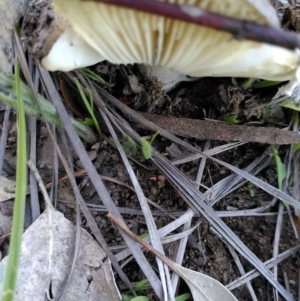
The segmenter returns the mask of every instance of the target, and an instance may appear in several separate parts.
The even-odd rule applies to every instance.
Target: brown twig
[[[234,125],[223,123],[194,119],[173,117],[169,117],[153,114],[143,112],[139,112],[139,114],[163,129],[174,135],[190,138],[195,138],[201,140],[237,141],[246,142],[254,142],[270,144],[276,144],[280,145],[291,144],[300,142],[300,136],[298,133],[291,131],[287,131],[273,127],[258,127],[242,125]],[[144,129],[148,127],[140,123],[136,127]]]
[[[231,33],[236,39],[247,39],[279,46],[290,49],[300,48],[300,38],[297,34],[270,27],[257,24],[253,22],[243,21],[203,10],[193,6],[173,4],[155,0],[145,0],[141,1],[133,0],[84,0],[87,1],[91,1],[104,3],[123,7],[163,16],[173,19],[201,25]]]
[[[174,269],[174,263],[167,257],[158,251],[154,248],[148,243],[136,235],[131,231],[129,229],[120,219],[111,213],[108,213],[107,217],[121,230],[127,234],[130,238],[137,242],[144,247],[149,251],[159,258],[166,264],[171,268]]]

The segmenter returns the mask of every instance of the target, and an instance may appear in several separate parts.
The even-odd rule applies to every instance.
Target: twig
[[[138,113],[153,123],[171,133],[178,136],[205,140],[238,141],[245,142],[254,142],[279,145],[296,143],[300,142],[300,136],[297,132],[281,130],[277,128],[257,127],[241,125],[234,125],[212,121],[198,120],[187,118],[169,117],[153,114],[142,112]],[[137,128],[148,128],[148,126],[144,124],[138,124]]]
[[[172,268],[173,262],[168,258],[166,256],[159,252],[148,243],[143,240],[137,236],[132,232],[128,229],[128,228],[119,218],[115,216],[111,213],[110,212],[107,216],[118,228],[124,232],[132,239],[137,242],[160,259],[170,267]]]

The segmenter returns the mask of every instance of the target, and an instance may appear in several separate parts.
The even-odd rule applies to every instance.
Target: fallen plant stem
[[[287,144],[291,144],[300,142],[300,135],[296,132],[283,130],[275,127],[258,127],[242,125],[233,125],[225,123],[185,118],[169,117],[153,114],[143,112],[139,112],[140,115],[172,134],[183,137],[204,140],[232,141],[251,142],[282,145]],[[137,128],[147,129],[149,128],[146,124],[138,123]]]
[[[173,261],[158,251],[149,244],[129,230],[129,228],[121,221],[114,215],[111,213],[110,212],[107,216],[116,226],[124,232],[132,239],[140,244],[160,259],[171,268],[173,267]]]
[[[109,4],[163,16],[169,18],[205,26],[211,28],[228,32],[232,34],[237,39],[246,39],[284,47],[292,50],[300,47],[300,36],[291,32],[286,32],[282,30],[267,26],[260,25],[253,22],[243,21],[218,14],[206,11],[196,7],[187,5],[172,4],[167,2],[152,0],[145,0],[141,1],[131,0],[92,0],[95,2]]]

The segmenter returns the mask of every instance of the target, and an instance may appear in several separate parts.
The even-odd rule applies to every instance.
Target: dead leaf
[[[173,262],[170,268],[180,276],[186,283],[189,287],[191,291],[194,300],[201,301],[238,301],[229,290],[218,281],[210,277],[203,274],[183,267]]]
[[[45,301],[45,296],[51,287],[51,291],[54,297],[58,294],[68,274],[74,248],[75,236],[75,226],[56,210],[51,209],[47,209],[28,229],[23,235],[22,245],[15,298],[14,301]],[[83,300],[94,301],[102,300],[115,301],[121,298],[115,283],[111,267],[110,261],[95,240],[82,228],[79,252],[75,267],[71,278],[60,300],[63,301]],[[7,257],[0,263],[0,290],[1,292],[7,265]]]

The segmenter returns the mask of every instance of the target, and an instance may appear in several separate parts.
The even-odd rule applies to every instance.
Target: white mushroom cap
[[[57,71],[55,70],[65,71],[69,71],[73,69],[90,66],[95,64],[101,61],[105,60],[102,56],[83,39],[79,34],[74,31],[72,27],[68,27],[59,37],[53,45],[50,50],[48,54],[41,59],[42,66],[51,71]]]
[[[42,65],[49,70],[54,71],[58,70],[67,71],[77,68],[89,66],[99,62],[105,60],[102,56],[81,37],[81,35],[76,32],[67,20],[53,11],[51,0],[31,0],[24,18],[22,32],[22,39],[26,41],[36,59],[40,60]]]
[[[167,67],[191,76],[227,76],[254,77],[272,80],[288,80],[293,77],[295,70],[298,66],[298,56],[296,52],[279,47],[251,41],[234,39],[229,33],[201,26],[173,20],[163,17],[93,1],[71,0],[54,0],[54,8],[64,17],[69,20],[75,31],[79,33],[102,57],[113,63],[120,64],[127,64],[140,63]],[[279,24],[275,10],[267,0],[177,0],[169,1],[173,3],[193,5],[205,10],[248,21],[253,21],[260,24],[279,28]]]

